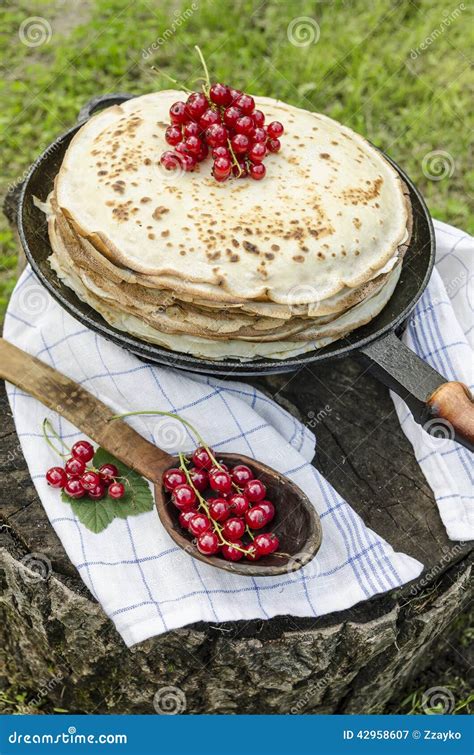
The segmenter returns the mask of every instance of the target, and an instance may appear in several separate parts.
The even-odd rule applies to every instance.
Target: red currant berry
[[[70,497],[74,499],[79,499],[83,497],[86,493],[85,489],[83,488],[82,484],[78,478],[70,478],[66,483],[64,487],[64,492]]]
[[[191,154],[180,154],[179,157],[180,163],[182,168],[185,172],[189,172],[193,171],[196,165],[197,161],[195,156]]]
[[[177,154],[179,160],[180,155],[187,154],[185,155],[189,154],[188,150],[186,146],[185,141],[181,141],[177,146],[176,145],[175,152],[171,154]]]
[[[209,506],[210,516],[213,520],[219,522],[223,522],[227,520],[230,515],[230,508],[229,504],[225,499],[221,498],[216,498],[210,502]]]
[[[204,131],[214,124],[220,123],[221,119],[218,112],[209,108],[202,114],[199,120],[199,125],[203,131]]]
[[[259,559],[260,558],[260,554],[257,549],[253,543],[244,546],[245,554],[245,558],[251,561],[255,561]]]
[[[174,152],[168,150],[164,152],[161,156],[160,161],[161,165],[167,170],[177,170],[180,166],[180,160],[178,155]],[[176,146],[180,147],[181,143]]]
[[[221,83],[214,83],[210,88],[209,94],[211,101],[218,105],[226,107],[230,103],[232,98],[231,93],[229,87]]]
[[[231,471],[232,481],[237,485],[242,487],[248,482],[254,478],[253,473],[249,467],[245,465],[236,465]]]
[[[242,111],[238,108],[234,106],[229,106],[224,112],[224,124],[230,128],[234,128],[236,123],[237,119],[242,116]]]
[[[222,123],[215,123],[206,129],[205,135],[207,143],[212,149],[219,146],[223,146],[227,143],[228,135],[228,131]]]
[[[234,561],[238,561],[242,559],[244,555],[243,550],[239,550],[234,546],[239,546],[239,548],[242,548],[242,541],[236,541],[231,545],[224,544],[221,549],[221,553],[226,560]]]
[[[105,463],[99,467],[99,474],[101,479],[105,484],[109,484],[113,482],[115,478],[119,475],[119,471],[117,467],[113,464],[109,463]]]
[[[215,159],[213,166],[213,174],[216,179],[221,178],[226,178],[230,175],[232,164],[229,158],[225,157],[219,157]]]
[[[80,479],[82,485],[84,489],[88,491],[92,490],[101,483],[101,480],[99,474],[91,470],[86,470]]]
[[[267,523],[267,517],[265,511],[259,506],[255,506],[248,510],[245,515],[246,522],[251,529],[260,529],[264,527]]]
[[[282,135],[284,131],[284,127],[281,123],[277,121],[272,121],[267,127],[267,133],[270,138],[278,138]]]
[[[235,105],[240,108],[245,115],[250,115],[254,111],[255,107],[255,101],[250,95],[242,94],[235,100]]]
[[[174,146],[181,142],[183,137],[182,136],[181,128],[175,125],[172,125],[167,128],[165,132],[165,138],[168,144]]]
[[[257,553],[261,556],[269,555],[278,549],[279,545],[279,541],[277,536],[273,533],[263,533],[256,536],[253,543],[257,550]]]
[[[233,494],[229,499],[229,504],[233,513],[238,516],[243,516],[249,508],[249,503],[245,496],[241,494]]]
[[[185,143],[184,141],[185,146],[189,153],[195,156],[200,153],[202,142],[197,136],[191,136],[186,138]]]
[[[179,515],[179,522],[182,527],[187,530],[189,526],[189,522],[192,517],[197,513],[196,509],[188,509],[190,510],[182,511]]]
[[[239,160],[239,167],[235,165],[233,165],[232,170],[233,175],[236,177],[240,178],[244,178],[248,175],[248,171],[245,162]]]
[[[266,132],[263,128],[259,127],[257,127],[254,131],[252,135],[252,139],[253,143],[259,143],[264,142],[267,140],[267,136]]]
[[[252,116],[254,123],[255,127],[260,128],[262,128],[265,122],[265,116],[263,112],[260,110],[256,109],[252,112]]]
[[[271,502],[267,500],[263,500],[258,504],[258,508],[261,508],[265,512],[266,518],[266,524],[272,521],[275,515],[275,507]]]
[[[201,162],[208,156],[209,150],[208,146],[205,142],[201,141],[201,145],[200,150],[195,157],[197,162]]]
[[[74,457],[79,459],[86,463],[92,459],[94,455],[94,451],[93,447],[89,442],[84,440],[80,440],[72,446],[71,452]]]
[[[247,483],[244,489],[244,494],[251,503],[255,503],[260,501],[264,499],[266,494],[266,487],[263,482],[257,479],[253,479]]]
[[[231,87],[228,89],[230,90],[231,102],[234,103],[243,93],[242,91]]]
[[[180,484],[173,489],[172,496],[172,500],[174,504],[178,509],[183,510],[193,508],[196,502],[196,495],[193,489],[187,484]]]
[[[172,468],[164,472],[162,479],[165,489],[171,492],[179,485],[186,483],[186,477],[185,473],[180,469],[176,468]]]
[[[186,122],[188,118],[186,111],[186,107],[185,103],[181,101],[176,101],[170,108],[169,113],[172,124],[182,124]]]
[[[200,553],[204,555],[213,555],[219,551],[219,541],[217,535],[213,532],[207,531],[197,537],[197,547]]]
[[[184,137],[185,138],[192,136],[198,136],[202,133],[200,128],[198,124],[194,121],[190,121],[185,124],[183,129]]]
[[[210,530],[212,525],[210,519],[202,513],[196,513],[193,517],[189,519],[188,529],[191,533],[197,537],[208,530]]]
[[[192,460],[195,466],[199,468],[211,469],[213,462],[209,453],[207,449],[203,447],[197,447],[192,456]],[[212,449],[210,449],[212,454]]]
[[[212,150],[212,157],[215,159],[219,157],[224,157],[230,159],[230,154],[228,149],[224,146],[218,146]]]
[[[95,500],[99,500],[105,497],[106,491],[106,487],[102,481],[97,485],[88,491],[88,495],[89,499]]]
[[[46,478],[47,482],[51,487],[56,488],[62,488],[67,484],[68,478],[65,470],[62,467],[56,466],[47,470],[46,474]]]
[[[243,134],[237,134],[231,138],[231,144],[233,149],[236,154],[241,154],[246,153],[249,147],[250,143],[249,138]]]
[[[189,474],[195,488],[200,492],[204,492],[207,488],[209,483],[207,471],[194,467],[189,470]]]
[[[259,142],[253,144],[248,153],[248,157],[250,161],[256,164],[261,163],[265,156],[267,151],[265,144],[261,142]]]
[[[240,518],[235,517],[227,520],[223,527],[223,536],[228,540],[233,542],[239,540],[245,532],[245,525],[244,521]]]
[[[265,166],[261,163],[257,163],[250,166],[249,173],[252,179],[257,180],[262,180],[266,174],[266,170]]]
[[[267,147],[270,153],[277,153],[280,149],[281,148],[281,144],[280,140],[276,138],[272,138],[267,140]]]
[[[81,460],[74,457],[72,457],[66,461],[65,466],[65,470],[69,477],[80,477],[85,471],[86,467],[85,463]]]
[[[194,121],[198,121],[203,114],[208,108],[208,103],[207,99],[203,93],[197,92],[190,94],[186,102],[185,107],[186,115]]]
[[[112,482],[108,488],[108,494],[110,498],[116,499],[120,499],[124,497],[125,493],[125,485],[120,482]]]
[[[243,115],[236,120],[235,127],[236,132],[248,136],[253,133],[254,129],[254,125],[253,121],[251,117],[247,115]]]
[[[210,487],[218,492],[223,493],[229,493],[232,488],[232,483],[230,475],[227,471],[215,468],[210,471],[209,475],[209,479]]]

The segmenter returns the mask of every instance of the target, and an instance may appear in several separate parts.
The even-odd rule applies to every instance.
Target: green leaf
[[[94,455],[93,464],[96,469],[105,463],[112,463],[117,466],[121,480],[125,485],[125,496],[121,499],[117,500],[106,497],[97,501],[85,498],[75,500],[70,498],[62,491],[62,500],[70,505],[81,523],[91,531],[95,533],[100,533],[116,518],[125,518],[153,510],[154,502],[148,483],[138,474],[103,449],[99,447]]]

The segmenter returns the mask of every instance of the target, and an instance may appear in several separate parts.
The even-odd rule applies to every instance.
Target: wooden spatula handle
[[[71,379],[3,339],[0,339],[0,376],[25,391],[68,420],[93,440],[117,458],[139,473],[153,481],[159,480],[162,472],[171,463],[171,457],[141,436],[124,422],[120,420],[111,421],[113,414],[112,410]]]

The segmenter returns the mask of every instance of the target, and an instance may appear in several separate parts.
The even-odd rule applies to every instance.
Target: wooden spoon
[[[292,482],[280,473],[262,463],[239,454],[223,453],[218,458],[231,465],[246,463],[268,488],[268,497],[275,503],[276,514],[271,526],[280,539],[280,550],[285,556],[272,554],[254,562],[229,562],[218,556],[208,557],[201,554],[193,543],[193,536],[181,528],[178,521],[179,511],[170,501],[162,486],[162,475],[167,468],[180,465],[178,459],[169,455],[145,439],[122,420],[112,420],[114,412],[71,379],[4,340],[0,338],[0,376],[22,389],[68,420],[98,444],[126,465],[154,483],[155,502],[161,522],[173,540],[190,555],[211,566],[241,575],[252,576],[272,576],[295,571],[311,561],[320,547],[322,534],[318,515],[306,495]]]

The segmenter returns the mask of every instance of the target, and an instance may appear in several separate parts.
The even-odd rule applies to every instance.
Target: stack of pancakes
[[[186,96],[178,91],[165,91],[136,98],[103,111],[84,124],[69,146],[53,189],[45,205],[52,251],[50,262],[60,279],[114,327],[170,349],[212,359],[234,357],[243,360],[259,357],[284,358],[327,345],[373,319],[386,305],[399,278],[402,258],[410,237],[411,215],[404,187],[397,173],[376,149],[351,130],[326,117],[265,98],[255,98],[267,121],[280,120],[285,126],[281,152],[266,158],[267,174],[263,182],[236,178],[220,184],[212,178],[210,159],[199,164],[195,172],[165,171],[160,165],[160,155],[167,147],[164,137],[170,104]]]

